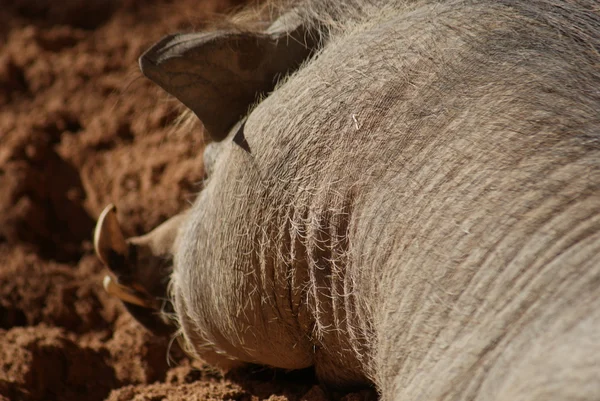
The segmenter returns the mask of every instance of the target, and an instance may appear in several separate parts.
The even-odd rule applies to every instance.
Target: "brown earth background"
[[[0,8],[0,400],[153,400],[322,401],[330,398],[354,401],[372,397],[365,393],[331,394],[316,384],[311,371],[290,373],[256,367],[224,374],[199,361],[191,361],[165,339],[155,338],[128,315],[118,300],[105,293],[101,285],[105,270],[94,254],[91,239],[95,220],[106,204],[113,202],[118,206],[118,214],[127,235],[143,234],[189,205],[201,188],[203,139],[200,125],[178,130],[174,124],[182,109],[142,75],[137,68],[137,58],[147,47],[169,32],[201,30],[206,21],[232,8],[230,0],[6,0]]]

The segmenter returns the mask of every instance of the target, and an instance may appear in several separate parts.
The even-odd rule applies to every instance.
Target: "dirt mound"
[[[166,340],[152,336],[126,313],[119,302],[106,294],[100,286],[104,271],[93,253],[91,239],[95,219],[106,204],[114,202],[127,235],[144,233],[187,206],[199,190],[202,179],[202,134],[199,124],[180,134],[172,128],[181,109],[137,71],[137,57],[164,34],[201,28],[205,18],[233,5],[225,0],[210,1],[188,0],[70,0],[58,2],[46,0],[15,0],[0,8],[0,400],[140,400],[179,399],[292,400],[320,401],[327,397],[308,372],[287,374],[262,368],[232,373],[225,376],[199,361],[192,362]],[[361,394],[352,394],[347,401],[361,399]]]

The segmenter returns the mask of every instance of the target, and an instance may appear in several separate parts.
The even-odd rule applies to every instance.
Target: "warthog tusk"
[[[116,274],[122,274],[126,268],[125,264],[128,258],[128,245],[124,237],[117,219],[116,208],[113,204],[108,204],[99,216],[94,232],[94,248],[99,258],[109,269],[114,270]]]
[[[108,275],[106,275],[103,280],[103,286],[106,292],[118,298],[123,301],[140,306],[147,308],[151,308],[150,302],[142,298],[136,294],[136,291],[126,286],[119,284]]]

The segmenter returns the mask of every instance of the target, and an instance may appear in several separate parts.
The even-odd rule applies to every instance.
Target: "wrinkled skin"
[[[383,400],[531,400],[598,399],[600,390],[600,12],[595,1],[573,1],[475,1],[417,2],[330,9],[317,3],[299,13],[304,28],[323,37],[311,45],[318,53],[307,61],[248,113],[245,123],[233,126],[226,138],[207,147],[208,181],[186,217],[177,220],[175,238],[167,244],[174,257],[170,294],[184,340],[193,354],[225,369],[249,362],[291,369],[313,366],[325,384],[346,387],[374,382]],[[187,104],[200,116],[203,105]],[[179,98],[178,89],[160,84]]]

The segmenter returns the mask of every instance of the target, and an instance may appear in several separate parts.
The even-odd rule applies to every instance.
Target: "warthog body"
[[[522,0],[458,1],[398,1],[385,4],[302,4],[285,16],[298,23],[312,50],[296,58],[306,61],[249,111],[244,124],[238,123],[207,149],[209,179],[189,212],[172,225],[174,265],[169,290],[180,330],[192,354],[226,368],[249,362],[291,369],[315,366],[318,377],[326,383],[343,387],[373,382],[385,400],[497,399],[501,400],[600,399],[600,8],[595,1]],[[202,107],[179,95],[202,119]]]

